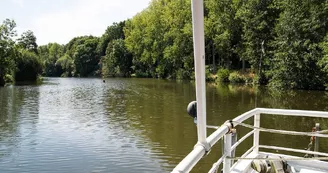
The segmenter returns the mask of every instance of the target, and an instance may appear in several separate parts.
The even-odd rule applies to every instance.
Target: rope
[[[291,158],[253,158],[237,157],[226,157],[226,159],[233,160],[259,160],[276,161],[289,161],[306,160],[328,160],[328,157],[320,157],[304,158],[299,157]]]
[[[328,131],[326,130],[316,132],[304,132],[292,131],[282,130],[270,129],[261,127],[257,127],[247,124],[234,121],[236,122],[233,122],[239,125],[247,128],[254,129],[265,132],[275,133],[280,134],[297,135],[302,136],[314,136],[319,137],[328,138],[328,135],[326,134],[322,134],[322,133]],[[318,132],[322,132],[320,133]]]

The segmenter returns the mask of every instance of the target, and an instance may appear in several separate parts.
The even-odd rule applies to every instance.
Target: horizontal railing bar
[[[173,173],[180,173],[189,172],[204,155],[205,153],[205,148],[199,145],[198,145],[178,164],[172,172]]]
[[[235,150],[238,145],[246,139],[253,134],[256,130],[253,130],[251,131],[238,140],[231,148],[231,150]]]
[[[259,145],[259,148],[271,149],[275,150],[279,150],[288,151],[300,153],[309,154],[314,154],[324,156],[328,156],[328,153],[317,152],[305,150],[298,149],[288,148],[275,146]]]
[[[279,134],[291,135],[306,136],[313,136],[317,137],[328,138],[328,134],[322,134],[315,132],[302,132],[286,130],[269,129],[261,127],[257,127],[247,124],[243,123],[239,123],[239,126],[241,126],[252,129],[258,130],[264,132]]]
[[[216,142],[220,139],[228,132],[229,132],[230,127],[227,125],[222,125],[222,126],[211,134],[206,140],[211,147],[216,144]]]
[[[233,119],[234,125],[235,126],[239,125],[237,124],[240,123],[248,119],[256,114],[258,110],[256,109],[252,109],[254,110],[251,110],[242,114],[239,116]]]
[[[254,150],[254,148],[258,147],[256,146],[252,146],[251,148],[244,153],[241,157],[245,157],[249,154]]]
[[[223,159],[227,156],[224,154],[217,162],[213,164],[212,168],[210,169],[208,173],[215,173],[216,171],[219,167],[223,161]]]
[[[255,109],[258,113],[263,114],[269,114],[278,115],[295,116],[302,116],[309,117],[324,118],[328,118],[328,112],[318,111],[313,111],[301,110],[297,110],[279,109],[261,108],[257,108]]]

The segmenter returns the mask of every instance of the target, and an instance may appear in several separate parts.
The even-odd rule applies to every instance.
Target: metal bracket
[[[205,149],[205,153],[203,157],[207,156],[210,152],[211,151],[211,147],[209,143],[205,142],[207,143],[203,143],[197,142],[195,146],[193,147],[196,148],[198,146],[200,146],[204,148]]]

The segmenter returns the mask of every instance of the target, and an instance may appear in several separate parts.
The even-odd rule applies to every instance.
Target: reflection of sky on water
[[[101,79],[65,78],[46,78],[45,84],[37,86],[15,86],[0,88],[0,172],[70,172],[74,173],[95,172],[168,172],[191,151],[197,139],[196,128],[192,120],[186,113],[186,107],[189,102],[195,99],[195,85],[191,82],[181,82],[152,79],[107,79],[104,84]],[[257,106],[262,107],[327,110],[326,101],[328,97],[325,92],[307,91],[295,91],[273,92],[261,87],[255,88],[244,86],[221,85],[214,87],[209,85],[206,92],[207,100],[207,123],[213,125],[218,125],[236,116]],[[271,116],[266,116],[260,119],[263,127],[305,131],[313,126],[315,122],[320,122],[323,128],[328,129],[327,120]],[[304,148],[310,142],[308,138],[261,134],[261,144],[273,143],[277,145],[300,148]],[[221,148],[219,143],[205,159],[195,168],[195,172],[206,172],[219,157]],[[237,151],[238,155],[252,144],[252,140],[246,140]],[[327,151],[328,143],[322,139],[321,150]],[[246,133],[245,129],[239,129],[239,137]]]
[[[5,134],[11,142],[0,139],[1,153],[0,172],[74,172],[78,173],[85,172],[146,172],[161,171],[160,159],[156,159],[152,158],[152,152],[146,142],[132,131],[121,125],[125,120],[124,116],[119,120],[110,118],[118,115],[106,110],[106,97],[105,93],[108,88],[104,88],[102,83],[97,79],[78,79],[72,82],[68,79],[54,79],[51,85],[43,85],[39,87],[14,87],[15,90],[23,95],[21,103],[19,107],[17,122],[11,122],[8,126],[16,126],[17,131],[15,132],[8,130],[6,134],[1,133],[1,138]],[[6,105],[7,108],[12,109],[10,105]]]

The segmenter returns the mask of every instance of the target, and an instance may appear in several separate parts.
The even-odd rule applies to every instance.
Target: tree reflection
[[[17,152],[24,139],[28,134],[32,134],[36,129],[36,124],[38,120],[39,100],[39,93],[37,87],[21,87],[11,86],[9,87],[0,88],[0,98],[1,102],[0,107],[1,112],[0,113],[0,158],[9,159],[7,156]]]

